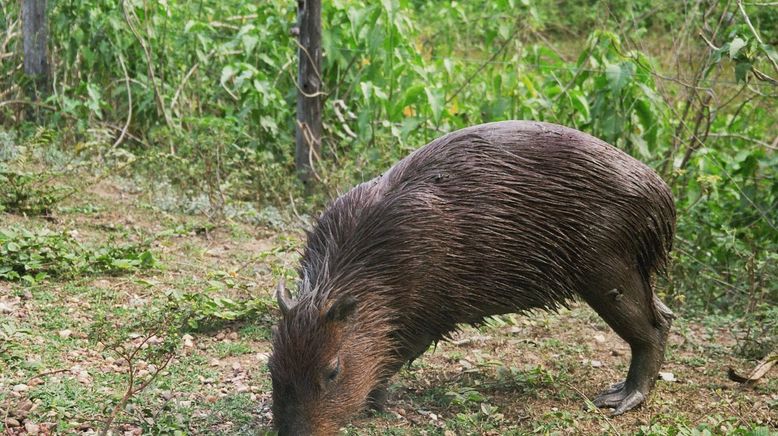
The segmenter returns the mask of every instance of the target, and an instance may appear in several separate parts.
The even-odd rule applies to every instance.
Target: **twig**
[[[46,376],[52,375],[60,373],[72,371],[69,369],[56,369],[58,370],[53,370],[40,373],[31,377],[27,379],[27,383],[35,379],[42,378]]]
[[[774,85],[778,85],[778,80],[775,79],[766,74],[758,69],[752,65],[751,70],[755,77],[760,80],[768,82]]]
[[[133,104],[132,95],[129,76],[125,65],[123,57],[119,50],[118,54],[120,65],[124,74],[128,101],[128,112],[126,121],[124,127],[123,127],[119,136],[114,143],[111,148],[117,147],[123,140],[125,136],[131,122],[132,116]]]
[[[237,96],[231,91],[229,89],[223,81],[221,84],[222,87],[233,100],[238,101],[239,101],[239,97]]]
[[[316,179],[320,182],[324,182],[316,170],[313,163],[315,157],[318,162],[319,157],[314,151],[316,140],[310,129],[308,125],[297,120],[298,127],[299,127],[308,146],[309,156],[308,160],[311,171]]]
[[[165,369],[175,356],[175,353],[170,353],[166,356],[166,360],[143,382],[136,388],[135,385],[135,371],[133,362],[137,354],[148,341],[159,333],[160,330],[156,330],[151,334],[147,335],[134,349],[129,355],[122,353],[118,353],[122,357],[128,365],[127,373],[129,378],[127,390],[120,401],[115,405],[110,416],[106,419],[103,429],[99,432],[100,436],[106,436],[110,430],[111,425],[114,421],[119,412],[133,396],[142,391]]]
[[[166,109],[161,92],[157,83],[156,76],[154,72],[153,62],[150,49],[145,41],[136,28],[130,15],[131,15],[137,19],[133,11],[128,8],[126,0],[122,0],[122,11],[128,26],[143,50],[146,59],[147,71],[154,92],[158,110],[163,116],[167,125],[172,128],[176,127]]]
[[[762,146],[766,148],[773,149],[778,149],[778,148],[769,143],[745,135],[734,133],[711,133],[707,136],[714,137],[729,137],[736,138],[748,141]]]
[[[337,83],[335,84],[334,89],[331,95],[335,95],[337,96],[341,86],[346,78],[348,73],[356,62],[359,56],[359,53],[354,53],[346,68],[342,73]],[[326,95],[323,100],[322,105],[328,99],[329,95]]]
[[[323,80],[321,75],[316,66],[316,64],[308,51],[305,47],[301,45],[297,38],[294,38],[294,40],[299,49],[303,51],[308,59],[310,63],[313,67],[314,72],[318,78],[321,84],[322,82],[323,85]]]
[[[720,50],[720,48],[715,46],[710,40],[708,40],[702,32],[699,32],[698,34],[712,50],[716,51]]]
[[[175,111],[175,107],[177,103],[179,97],[183,89],[183,88],[190,78],[198,68],[200,64],[200,60],[192,66],[186,74],[177,88],[171,101],[170,108],[171,111]],[[216,49],[213,49],[207,54],[203,60],[207,61],[211,56],[215,53]]]
[[[258,16],[258,14],[247,14],[249,15],[236,16],[232,16],[224,18],[222,19],[225,21],[243,21],[256,19]]]
[[[513,32],[489,58],[486,62],[482,63],[476,71],[468,77],[465,80],[459,88],[449,97],[444,101],[444,106],[448,104],[460,93],[469,86],[470,82],[479,74],[501,54],[518,33],[520,29],[518,19],[515,23]]]
[[[17,100],[8,100],[0,102],[0,107],[8,105],[30,105],[39,107],[54,111],[59,110],[55,106],[44,103],[33,101],[15,99]]]
[[[152,146],[142,139],[128,130],[125,132],[126,136],[144,146],[148,149],[152,149]],[[122,130],[122,128],[118,126],[103,122],[101,125],[107,128],[118,131]]]
[[[310,223],[301,216],[296,209],[294,199],[291,192],[289,192],[289,197],[290,203],[293,213],[300,222],[304,224],[305,228],[309,228],[311,227]]]
[[[328,94],[323,91],[318,91],[314,93],[306,93],[301,87],[299,83],[294,75],[291,70],[287,70],[290,75],[295,86],[300,93],[306,97],[311,98],[322,96],[326,99]]]
[[[760,45],[760,50],[762,50],[772,65],[776,72],[778,72],[778,63],[771,57],[769,52],[764,49],[764,43],[756,30],[752,24],[749,17],[746,12],[741,0],[737,0],[737,4],[742,15],[747,25],[756,39]]]

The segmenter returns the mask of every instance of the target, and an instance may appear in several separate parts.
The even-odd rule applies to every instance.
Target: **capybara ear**
[[[325,316],[327,321],[345,321],[352,316],[356,311],[357,305],[357,301],[352,295],[343,295],[338,298],[328,310]]]
[[[276,296],[278,304],[284,318],[289,312],[295,303],[292,298],[289,292],[285,287],[285,279],[282,278],[279,282],[276,292]]]

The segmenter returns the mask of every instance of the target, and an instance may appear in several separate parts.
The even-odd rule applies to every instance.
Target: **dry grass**
[[[504,317],[479,328],[466,328],[451,342],[441,343],[394,379],[387,410],[379,415],[358,417],[346,431],[353,434],[633,434],[643,429],[644,434],[674,434],[706,424],[715,434],[764,426],[778,432],[778,383],[772,373],[753,387],[741,387],[726,379],[727,367],[748,370],[753,364],[734,355],[738,334],[724,318],[686,316],[675,322],[663,371],[674,374],[675,382],[659,381],[647,405],[620,417],[610,418],[605,411],[585,409],[586,400],[625,375],[630,350],[589,308],[579,304],[558,314],[537,313]],[[0,418],[7,417],[4,434],[91,434],[98,430],[126,381],[121,362],[87,336],[98,312],[108,310],[141,310],[161,304],[166,292],[204,292],[216,278],[233,285],[207,291],[237,299],[270,295],[275,274],[293,267],[302,234],[232,223],[210,224],[201,218],[162,212],[147,205],[151,200],[141,192],[129,193],[106,181],[63,206],[52,220],[0,214],[4,226],[46,227],[67,231],[85,245],[111,240],[153,239],[152,248],[162,267],[156,270],[116,276],[98,275],[48,281],[28,289],[18,283],[0,282],[0,302],[10,309],[0,312],[0,327],[11,326],[24,331],[0,344],[13,344],[0,359]],[[270,351],[269,329],[278,314],[274,310],[248,319],[201,328],[186,338],[169,367],[122,410],[113,428],[123,434],[159,434],[183,431],[189,434],[242,434],[262,432],[270,423],[270,385],[265,364]]]

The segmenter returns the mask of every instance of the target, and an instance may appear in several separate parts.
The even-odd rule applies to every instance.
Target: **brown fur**
[[[479,125],[443,136],[405,158],[380,177],[362,184],[335,200],[310,232],[300,268],[297,302],[282,319],[275,334],[271,362],[275,421],[281,433],[329,434],[368,403],[371,392],[380,388],[403,364],[423,353],[431,342],[446,338],[460,324],[478,323],[488,316],[537,308],[555,309],[577,296],[585,298],[634,347],[647,342],[664,349],[664,336],[669,325],[669,311],[654,296],[650,281],[653,274],[664,267],[674,234],[675,208],[668,186],[648,167],[619,150],[587,134],[547,123],[514,121]],[[338,320],[327,319],[327,310],[339,310],[336,300],[346,295],[357,302]],[[637,334],[622,324],[641,316],[649,321]],[[653,383],[630,376],[627,383],[645,394]],[[653,352],[635,372],[653,372],[657,353]],[[613,301],[605,297],[610,288],[619,288],[619,298]],[[334,380],[327,380],[335,361],[340,369]],[[621,289],[626,289],[625,299],[620,301]]]

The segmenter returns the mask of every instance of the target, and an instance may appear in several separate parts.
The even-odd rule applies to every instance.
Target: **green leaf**
[[[438,90],[434,90],[429,87],[425,89],[427,97],[428,102],[433,116],[433,120],[437,123],[440,121],[442,113],[444,102],[444,98],[442,93]]]
[[[747,43],[746,41],[736,36],[731,42],[729,46],[729,53],[730,59],[735,59],[738,53]]]
[[[360,82],[360,88],[366,103],[370,101],[373,94],[373,87],[372,82],[366,81],[362,82]]]
[[[746,61],[738,62],[735,67],[735,77],[737,82],[745,82],[747,77],[748,72],[750,72],[752,67],[751,63]]]
[[[257,45],[259,39],[255,36],[248,34],[244,34],[242,37],[242,41],[245,48],[245,52],[248,53],[252,52]]]
[[[631,79],[634,71],[634,66],[629,63],[624,63],[620,64],[611,64],[607,65],[605,70],[606,76],[610,90],[616,93],[620,92]]]
[[[220,82],[223,85],[234,76],[236,72],[234,68],[230,65],[228,65],[223,68],[221,75]]]
[[[582,115],[585,120],[588,120],[590,117],[590,110],[588,102],[586,98],[582,93],[578,92],[570,92],[571,96],[571,103],[573,107],[578,113]]]

